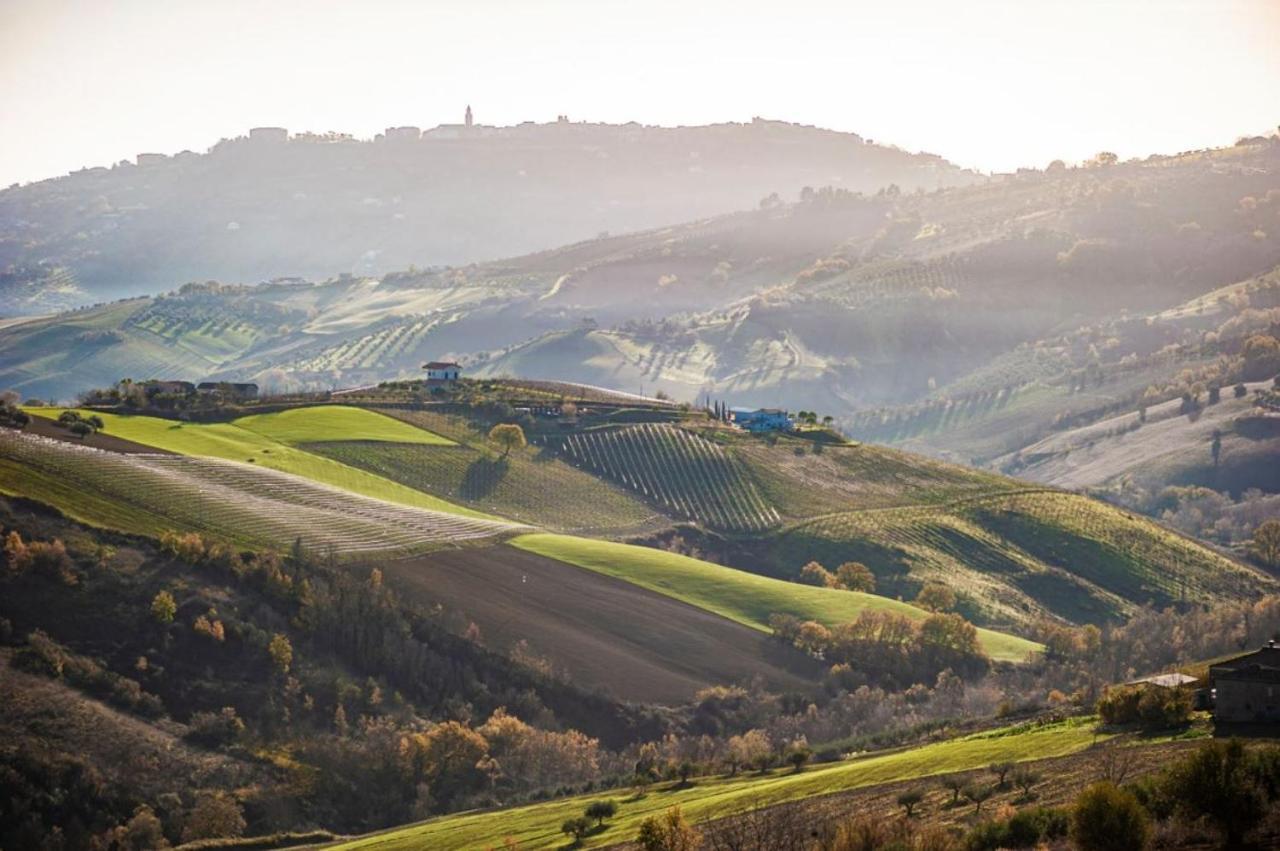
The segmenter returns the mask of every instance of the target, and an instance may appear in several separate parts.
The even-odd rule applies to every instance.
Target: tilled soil
[[[673,704],[689,701],[698,690],[710,685],[746,682],[759,675],[773,690],[810,690],[821,671],[819,663],[772,640],[768,635],[684,603],[613,578],[506,546],[444,551],[382,565],[383,571],[403,592],[421,601],[439,603],[477,625],[485,645],[505,650],[525,639],[530,650],[580,686],[601,689],[620,700]]]

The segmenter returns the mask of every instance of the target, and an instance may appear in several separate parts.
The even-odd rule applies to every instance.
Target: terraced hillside
[[[981,623],[1025,624],[1048,614],[1075,622],[1101,622],[1125,617],[1137,605],[1149,603],[1162,606],[1181,601],[1244,599],[1277,588],[1276,580],[1141,517],[1083,496],[1055,491],[1030,491],[970,499],[942,506],[924,506],[836,513],[789,526],[775,541],[775,558],[816,559],[828,564],[860,559],[876,571],[881,593],[910,593],[926,580],[941,580],[957,590],[963,611]]]
[[[618,483],[658,505],[675,516],[695,520],[715,529],[745,532],[760,531],[777,524],[779,516],[775,508],[767,502],[739,464],[717,444],[689,430],[665,424],[644,424],[617,428],[591,430],[566,436],[561,445],[563,453],[577,464]]]
[[[5,429],[0,431],[0,490],[8,494],[30,496],[53,505],[74,518],[98,526],[154,536],[169,530],[204,532],[248,546],[266,546],[284,549],[300,536],[305,547],[342,556],[416,553],[442,546],[508,534],[521,528],[513,524],[411,507],[359,495],[287,473],[235,461],[170,454],[130,454],[111,452]]]

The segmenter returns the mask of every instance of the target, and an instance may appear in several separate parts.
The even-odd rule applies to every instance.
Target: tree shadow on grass
[[[460,496],[466,499],[475,500],[490,496],[503,481],[509,469],[509,460],[504,458],[479,457],[468,466],[459,490]]]

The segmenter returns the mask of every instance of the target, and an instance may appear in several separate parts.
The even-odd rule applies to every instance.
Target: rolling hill
[[[909,189],[961,184],[979,179],[938,157],[870,143],[856,135],[755,118],[751,123],[670,128],[561,122],[500,127],[399,128],[368,142],[340,134],[297,133],[287,139],[258,134],[223,140],[204,153],[150,154],[106,168],[88,168],[54,179],[9,188],[0,193],[0,266],[10,270],[0,282],[0,313],[146,294],[190,280],[253,281],[288,276],[320,277],[339,273],[380,274],[412,266],[441,266],[509,256],[597,236],[602,230],[620,233],[752,207],[763,197],[833,180],[866,192],[894,183]]]
[[[1276,586],[1275,579],[1133,513],[1082,496],[879,447],[832,442],[824,432],[761,439],[718,426],[698,412],[672,414],[663,408],[584,406],[575,425],[547,419],[529,424],[531,444],[501,457],[486,441],[492,403],[408,405],[413,389],[387,389],[344,398],[349,404],[299,407],[212,423],[186,423],[152,417],[104,414],[106,437],[176,454],[168,456],[98,454],[74,474],[83,480],[110,460],[134,478],[108,482],[131,493],[148,492],[140,483],[163,474],[189,488],[230,488],[285,502],[294,513],[330,510],[330,495],[344,490],[376,501],[378,522],[388,524],[385,546],[400,552],[436,547],[454,526],[482,538],[524,527],[667,547],[705,558],[691,574],[681,556],[651,548],[623,549],[608,557],[578,558],[576,548],[533,551],[626,580],[760,629],[780,604],[771,594],[842,599],[839,593],[795,585],[801,566],[812,559],[832,569],[848,560],[865,563],[875,575],[880,604],[918,614],[890,599],[911,599],[927,581],[942,581],[956,590],[959,610],[979,625],[1024,635],[1043,620],[1097,624],[1125,619],[1140,606],[1244,599]],[[80,448],[18,436],[9,442],[11,493],[32,487],[18,468],[39,448],[45,475],[71,465],[60,457]],[[297,514],[305,543],[353,555],[377,548],[364,530],[330,531],[312,514]],[[698,575],[723,575],[707,559],[733,566],[734,579],[760,578],[740,604],[727,604],[724,590],[694,591]],[[99,490],[73,486],[75,516],[121,521],[116,514],[79,505]],[[189,524],[192,502],[163,502],[151,509],[171,523]],[[792,614],[833,624],[858,612],[833,604],[830,613],[799,606]],[[514,392],[513,402],[528,389],[476,383],[470,393]],[[293,540],[276,527],[263,526],[263,536],[277,543]],[[220,502],[245,510],[228,490]],[[624,570],[623,552],[642,559]],[[614,423],[615,411],[627,410],[629,422]],[[32,408],[43,420],[59,409]],[[286,481],[309,481],[305,489],[285,487]]]

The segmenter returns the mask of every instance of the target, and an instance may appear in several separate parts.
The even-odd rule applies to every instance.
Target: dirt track
[[[524,638],[534,653],[549,660],[556,669],[568,672],[573,682],[586,688],[599,687],[619,699],[673,704],[687,701],[702,687],[746,681],[758,674],[775,690],[808,690],[821,671],[818,663],[771,640],[767,635],[672,599],[593,572],[505,546],[440,552],[382,565],[385,575],[400,591],[421,601],[438,602],[477,624],[486,645],[505,650]]]

